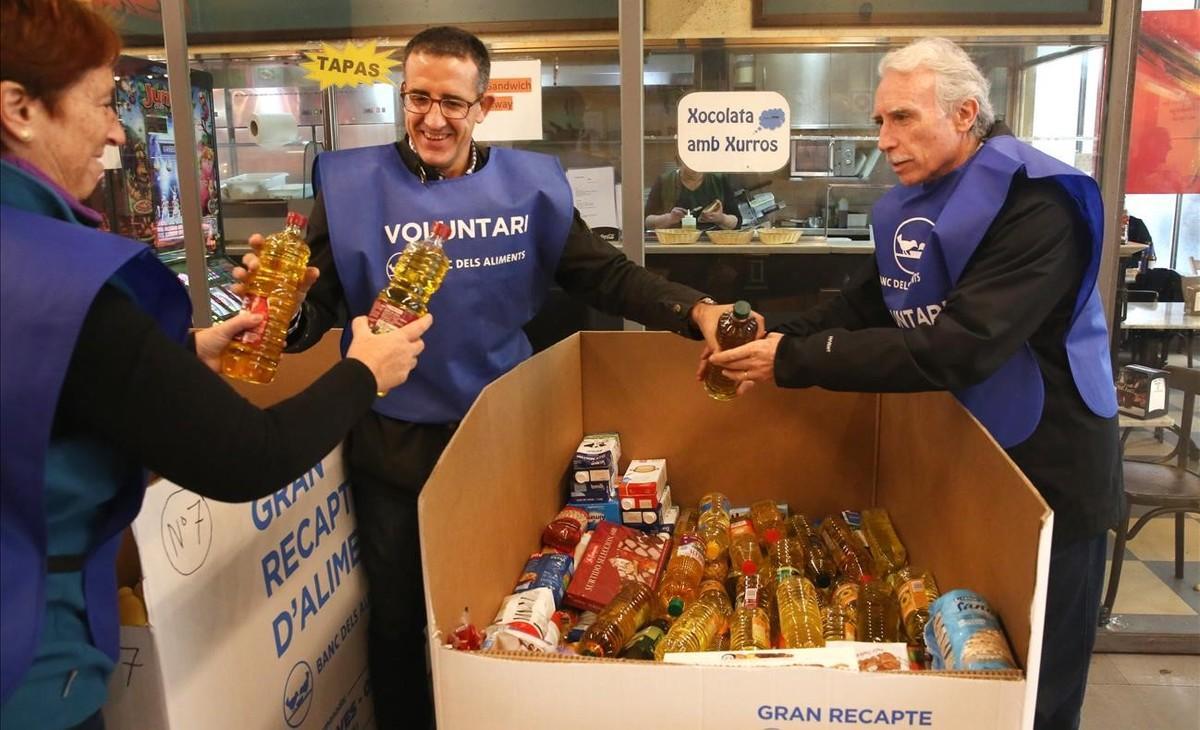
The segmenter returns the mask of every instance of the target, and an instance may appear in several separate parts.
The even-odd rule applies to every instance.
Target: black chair
[[[1200,475],[1189,470],[1192,428],[1196,397],[1200,390],[1200,370],[1168,366],[1168,386],[1184,392],[1176,462],[1172,465],[1123,460],[1124,500],[1120,521],[1117,526],[1108,585],[1100,616],[1102,626],[1108,621],[1118,590],[1124,552],[1129,539],[1133,539],[1150,520],[1160,515],[1173,514],[1175,519],[1175,578],[1183,578],[1185,513],[1200,514]],[[1128,525],[1132,505],[1151,507],[1132,526]]]

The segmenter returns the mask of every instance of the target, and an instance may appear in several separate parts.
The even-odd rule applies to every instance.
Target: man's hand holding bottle
[[[708,367],[710,356],[721,350],[717,340],[717,332],[721,316],[733,309],[733,304],[719,304],[711,299],[706,297],[693,305],[690,316],[702,335],[705,342],[696,374],[697,380],[703,380]],[[752,311],[751,315],[757,323],[757,339],[761,339],[766,335],[764,317],[756,311]]]

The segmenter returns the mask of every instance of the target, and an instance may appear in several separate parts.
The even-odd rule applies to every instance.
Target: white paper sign
[[[765,91],[747,92],[695,92],[682,97],[677,108],[678,130],[678,152],[681,159],[691,169],[702,172],[772,172],[788,164],[791,120],[789,104],[780,93]]]
[[[543,136],[542,117],[541,60],[524,60],[520,61],[492,61],[488,91],[495,99],[492,108],[484,120],[476,126],[473,135],[477,141],[496,141],[541,140]]]
[[[161,680],[163,702],[171,730],[221,728],[369,728],[373,714],[366,663],[367,607],[350,486],[344,477],[340,447],[300,478],[266,498],[243,504],[219,504],[162,480],[151,487],[133,527],[144,577],[143,587]],[[154,711],[153,707],[133,708],[141,715],[143,728]],[[108,708],[108,717],[131,716],[127,708]],[[113,695],[113,703],[135,699]]]
[[[589,227],[619,227],[616,209],[615,184],[614,168],[610,167],[598,167],[594,168],[580,168],[567,170],[565,174],[574,196],[574,204]]]

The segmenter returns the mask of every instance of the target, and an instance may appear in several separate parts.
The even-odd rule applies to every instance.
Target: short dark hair
[[[401,62],[406,65],[409,56],[414,53],[424,53],[440,56],[449,56],[472,60],[478,68],[478,92],[481,96],[486,92],[490,76],[490,58],[487,48],[477,36],[460,28],[449,26],[435,26],[426,29],[414,36],[405,46]]]
[[[121,38],[104,16],[77,0],[3,0],[0,4],[0,78],[20,83],[33,98],[43,101],[54,114],[60,96],[88,72],[100,67],[111,66],[121,51]]]

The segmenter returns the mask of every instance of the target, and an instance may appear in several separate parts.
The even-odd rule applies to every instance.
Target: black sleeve
[[[633,263],[623,253],[594,234],[576,211],[555,276],[558,285],[569,294],[604,312],[637,321],[653,329],[666,330],[698,338],[690,317],[691,308],[704,294],[687,286],[672,282]]]
[[[1054,182],[1017,179],[1012,186],[1007,201],[985,235],[933,325],[904,329],[893,325],[854,330],[839,328],[815,332],[807,336],[785,336],[778,345],[774,375],[778,384],[793,387],[819,386],[834,390],[902,392],[957,389],[983,381],[996,370],[1041,327],[1055,308],[1077,292],[1088,257],[1086,227],[1066,193]]]
[[[872,327],[888,327],[892,321],[885,308],[879,282],[878,267],[874,256],[865,256],[865,260],[838,296],[825,303],[812,308],[793,320],[774,326],[770,330],[787,335],[807,336],[828,329],[857,330]]]
[[[253,406],[185,349],[170,340],[151,318],[116,288],[106,286],[99,292],[86,317],[66,375],[55,420],[55,433],[65,438],[78,433],[97,437],[159,474],[208,498],[231,502],[249,501],[271,493],[303,473],[336,446],[357,420],[367,413],[375,397],[376,382],[369,368],[355,359],[342,360],[305,391],[266,410]]]
[[[322,193],[318,193],[309,219],[306,236],[310,251],[310,265],[320,270],[320,276],[308,293],[301,307],[296,325],[288,337],[286,351],[292,352],[302,351],[316,344],[330,328],[345,324],[344,293],[336,268],[331,246],[326,212]]]

